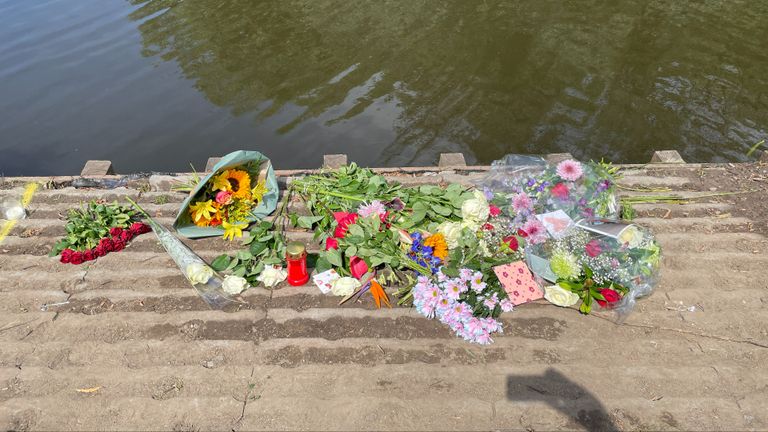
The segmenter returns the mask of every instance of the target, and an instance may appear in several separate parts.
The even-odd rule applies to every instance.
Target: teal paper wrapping
[[[173,226],[180,235],[187,238],[198,238],[216,236],[223,236],[224,230],[220,227],[197,227],[192,221],[188,209],[192,201],[196,197],[211,178],[225,170],[239,167],[249,162],[257,160],[263,160],[267,167],[266,178],[266,186],[268,191],[264,196],[261,203],[252,210],[252,217],[248,218],[246,222],[251,223],[264,218],[273,212],[277,206],[279,195],[277,180],[271,162],[259,152],[240,150],[227,154],[215,165],[211,173],[204,177],[198,185],[182,204]]]

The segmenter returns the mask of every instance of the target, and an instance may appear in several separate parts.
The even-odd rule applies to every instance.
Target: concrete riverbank
[[[0,199],[21,194],[31,180],[42,184],[29,205],[29,218],[16,223],[0,244],[0,428],[19,430],[149,429],[156,430],[252,430],[256,429],[325,430],[487,430],[618,429],[633,430],[762,430],[768,428],[768,309],[768,162],[744,164],[657,163],[623,166],[622,195],[655,194],[642,189],[665,187],[690,201],[683,204],[637,204],[637,222],[653,229],[664,249],[662,280],[655,294],[641,302],[625,324],[618,325],[597,315],[585,316],[541,302],[525,305],[504,316],[505,330],[490,347],[473,346],[451,336],[441,324],[423,319],[410,309],[376,310],[370,297],[361,303],[338,308],[336,299],[322,296],[314,286],[250,290],[241,311],[212,311],[201,301],[152,235],[142,235],[125,250],[83,266],[63,265],[46,254],[65,230],[58,216],[84,200],[133,198],[169,226],[185,194],[170,191],[172,181],[186,175],[138,177],[113,190],[72,188],[73,177],[4,179],[0,186]],[[489,168],[465,166],[448,156],[440,167],[382,169],[388,177],[406,184],[472,183]],[[240,246],[217,238],[186,242],[204,259]],[[304,171],[277,171],[282,185]],[[296,230],[290,236],[310,243],[311,233]],[[329,166],[343,161],[328,157]]]

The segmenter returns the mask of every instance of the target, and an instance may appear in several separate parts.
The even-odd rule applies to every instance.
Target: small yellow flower
[[[202,219],[205,221],[210,221],[216,213],[217,211],[213,204],[212,200],[208,200],[206,201],[200,201],[190,205],[189,210],[193,219],[196,224]]]
[[[223,220],[222,226],[225,231],[223,237],[225,239],[234,240],[235,237],[241,238],[243,234],[243,229],[247,228],[248,224],[246,223],[239,224],[237,223],[231,224]]]
[[[253,201],[254,201],[258,204],[262,201],[263,197],[268,191],[265,180],[259,180],[251,192]]]

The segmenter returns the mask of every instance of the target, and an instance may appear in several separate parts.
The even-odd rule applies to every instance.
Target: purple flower
[[[610,180],[606,179],[603,180],[598,183],[597,189],[596,187],[597,192],[602,192],[609,189],[610,188],[612,184]]]

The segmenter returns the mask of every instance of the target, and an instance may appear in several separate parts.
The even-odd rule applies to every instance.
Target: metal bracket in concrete
[[[546,162],[551,165],[554,165],[565,160],[573,159],[572,153],[552,153],[546,155],[545,158]]]
[[[323,155],[323,167],[334,169],[339,168],[348,164],[348,159],[346,154],[332,154],[328,155]]]
[[[662,150],[660,151],[655,151],[651,159],[651,163],[674,164],[684,164],[685,162],[679,153],[675,150]]]
[[[88,160],[85,165],[81,172],[81,177],[103,176],[108,175],[114,175],[115,173],[113,169],[112,162],[108,160]]]
[[[461,153],[441,153],[439,159],[438,167],[466,166],[466,161],[464,155]]]
[[[205,172],[209,172],[213,171],[213,167],[223,158],[219,157],[209,157],[206,164]]]

